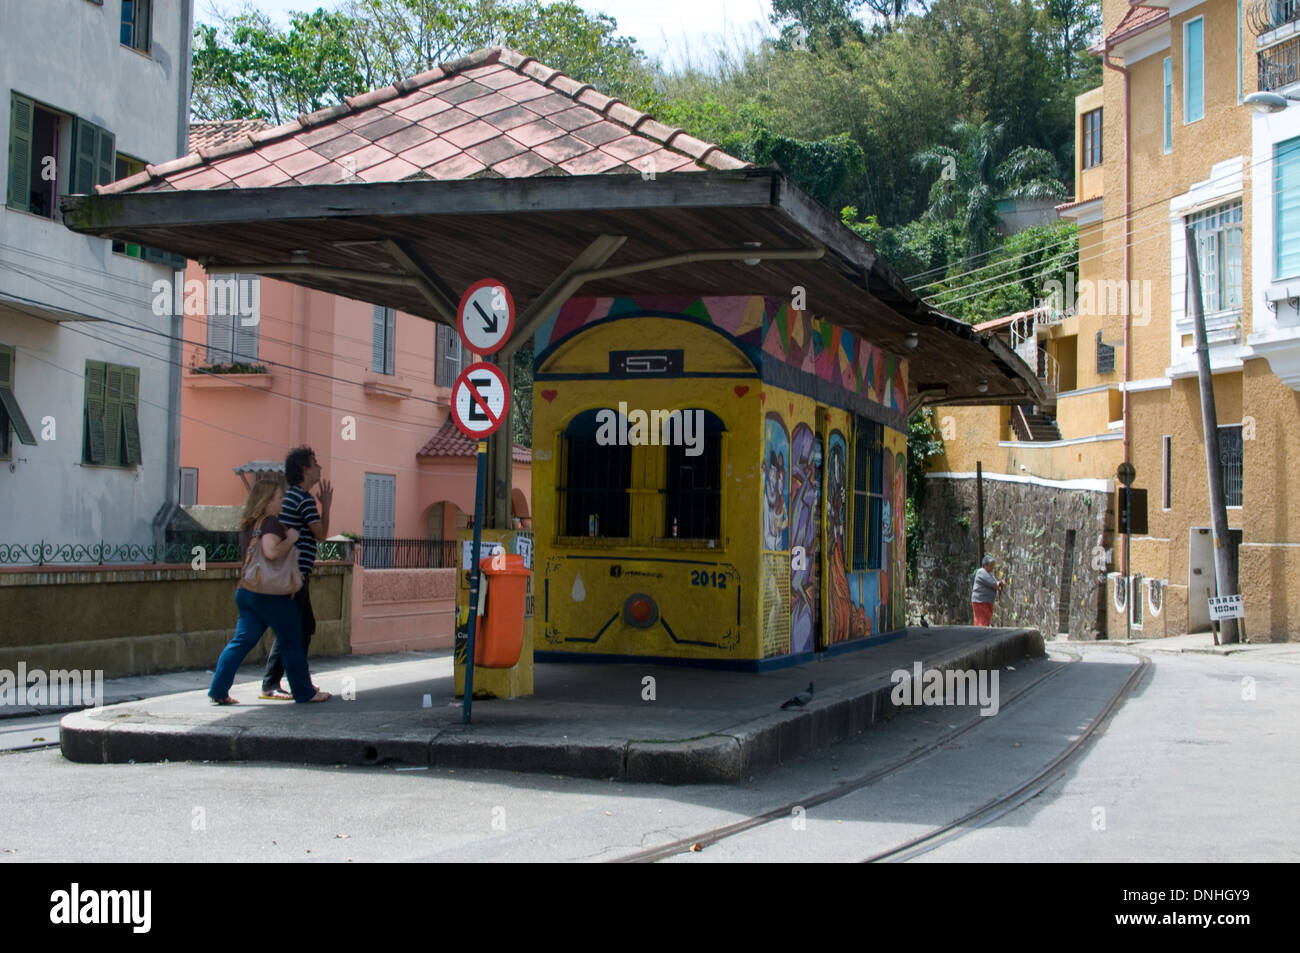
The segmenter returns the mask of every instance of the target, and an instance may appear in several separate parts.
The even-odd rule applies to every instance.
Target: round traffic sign
[[[461,431],[472,439],[483,438],[493,433],[508,419],[509,403],[509,388],[503,372],[495,365],[483,361],[467,366],[457,378],[452,389],[451,409],[454,422]]]
[[[502,282],[488,278],[475,283],[463,294],[458,310],[458,328],[460,336],[467,349],[481,355],[493,354],[502,347],[512,332],[515,318],[515,308],[512,296]]]
[[[1117,473],[1117,477],[1120,482],[1126,486],[1130,486],[1135,479],[1136,475],[1135,467],[1130,463],[1125,461],[1118,466]]]

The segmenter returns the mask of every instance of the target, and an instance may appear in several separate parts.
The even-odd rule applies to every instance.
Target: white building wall
[[[1276,206],[1275,149],[1278,144],[1300,137],[1300,104],[1288,103],[1288,107],[1278,113],[1254,115],[1252,119],[1252,230],[1251,234],[1253,314],[1252,332],[1247,339],[1255,354],[1267,358],[1271,371],[1291,387],[1300,391],[1300,274],[1280,275],[1276,273]],[[1300,95],[1300,83],[1277,91],[1293,96]]]
[[[113,253],[110,241],[76,234],[60,222],[0,205],[0,343],[15,349],[14,394],[37,439],[37,446],[23,445],[12,435],[9,459],[0,459],[0,544],[152,543],[154,522],[176,486],[169,411],[174,393],[172,316],[152,313],[153,281],[171,277],[168,267]],[[155,0],[149,55],[119,44],[121,0],[0,1],[0,141],[0,154],[8,170],[11,94],[15,91],[50,109],[81,117],[114,133],[116,151],[154,164],[187,152],[190,41],[193,0]],[[82,465],[84,371],[87,359],[140,368],[139,418],[142,465],[126,468]],[[69,190],[68,136],[61,135],[57,169],[60,196]]]

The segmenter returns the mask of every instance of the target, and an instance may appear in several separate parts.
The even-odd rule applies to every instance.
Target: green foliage
[[[512,438],[514,442],[526,447],[531,447],[532,430],[533,382],[533,343],[531,339],[514,354],[511,374]]]
[[[923,525],[920,519],[920,511],[924,502],[925,476],[930,460],[944,452],[944,443],[940,431],[935,424],[933,410],[926,408],[909,420],[907,451],[907,497],[905,507],[906,545],[906,558],[909,575],[914,573],[918,554],[923,541]]]
[[[766,127],[758,128],[751,147],[753,160],[757,165],[776,165],[788,174],[792,180],[823,205],[834,207],[838,201],[848,196],[865,172],[865,157],[860,146],[845,133],[824,139],[810,142],[776,134]]]
[[[1073,222],[1028,228],[1011,236],[991,254],[983,265],[928,284],[912,282],[914,290],[946,313],[973,324],[1030,309],[1046,295],[1044,284],[1053,280],[1064,283],[1066,274],[1078,271],[1078,228]]]
[[[229,363],[194,368],[192,373],[221,374],[267,374],[267,369],[263,364]]]
[[[331,105],[366,88],[349,36],[354,26],[350,18],[318,10],[314,13],[293,13],[288,32],[277,29],[264,14],[249,9],[226,20],[220,30],[211,26],[198,26],[194,37],[192,115],[198,120],[261,119],[280,124],[302,114]]]

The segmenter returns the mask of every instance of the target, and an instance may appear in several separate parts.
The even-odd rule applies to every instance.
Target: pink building
[[[335,490],[329,532],[360,534],[370,538],[449,539],[473,517],[476,451],[449,420],[450,383],[470,360],[454,330],[422,318],[264,277],[207,274],[193,261],[186,272],[181,436],[182,504],[242,505],[255,470],[281,467],[288,448],[310,444]],[[530,452],[515,446],[513,511],[524,527],[530,525]],[[191,147],[194,151],[247,131],[247,123],[209,123],[192,126]],[[236,373],[200,372],[209,367],[229,368]]]

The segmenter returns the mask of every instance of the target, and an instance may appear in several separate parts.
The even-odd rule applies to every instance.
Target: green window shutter
[[[106,372],[106,366],[103,362],[87,361],[85,376],[85,406],[83,463],[104,464],[106,455],[104,424],[104,391]]]
[[[139,368],[122,368],[122,413],[123,437],[125,452],[123,463],[131,467],[142,463],[138,414]]]
[[[123,367],[116,365],[108,364],[105,373],[104,426],[105,447],[106,451],[104,463],[111,466],[122,466],[122,417]]]
[[[0,346],[0,386],[12,387],[14,382],[13,363],[13,352],[11,348]]]
[[[30,181],[32,142],[35,104],[31,99],[12,93],[11,98],[11,108],[9,138],[9,151],[8,188],[7,205],[25,210],[30,208]]]
[[[115,137],[111,132],[79,117],[74,121],[73,152],[73,173],[71,191],[75,194],[93,194],[95,184],[108,184],[115,179]]]
[[[21,410],[13,391],[15,377],[14,366],[14,353],[12,348],[0,347],[0,411],[0,428],[5,429],[0,435],[0,444],[7,449],[9,435],[8,431],[11,426],[22,444],[32,446],[36,445],[36,440]]]

